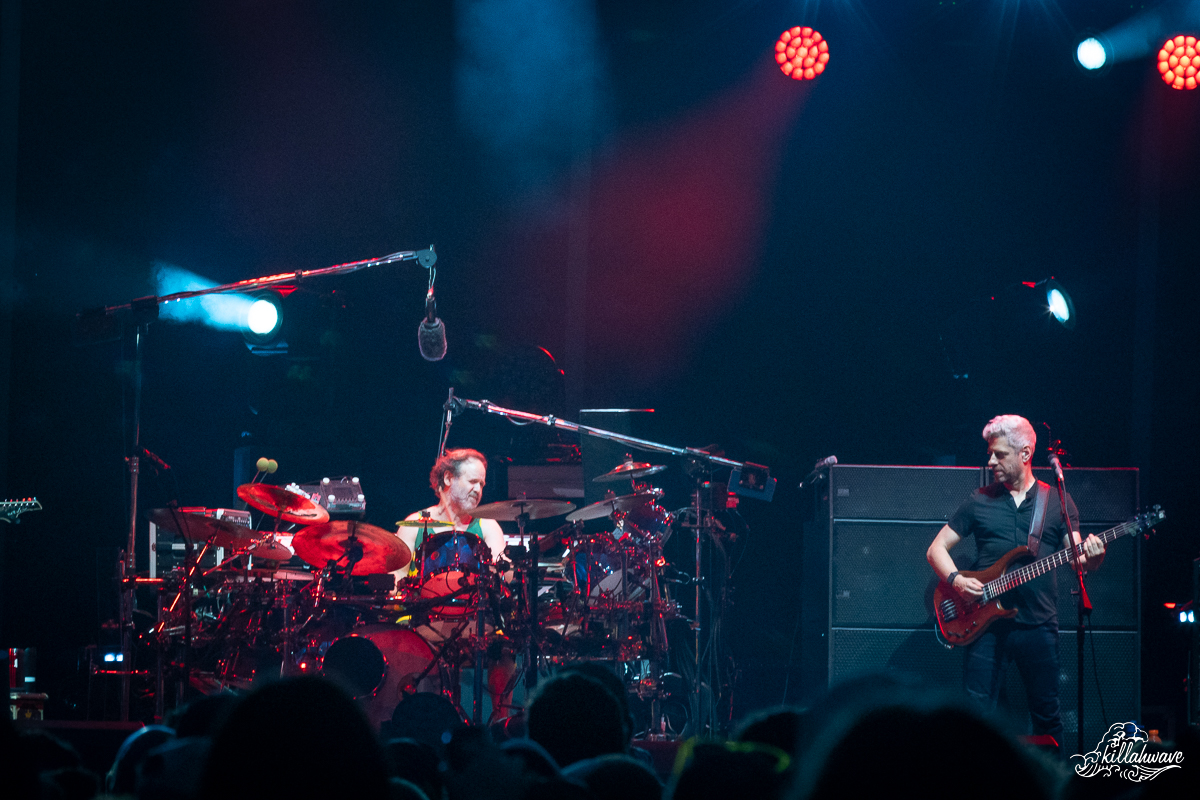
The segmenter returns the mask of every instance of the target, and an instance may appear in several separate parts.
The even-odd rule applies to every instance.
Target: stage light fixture
[[[252,302],[248,311],[247,326],[251,333],[261,336],[267,336],[275,330],[279,323],[280,316],[279,311],[275,304],[266,299],[261,298]]]
[[[256,354],[274,354],[281,346],[286,353],[286,343],[279,341],[284,319],[281,293],[271,290],[267,290],[251,295],[242,329],[243,335],[249,349]]]
[[[778,39],[775,46],[776,53],[775,58],[784,74],[796,80],[811,80],[823,72],[829,59],[828,44],[821,35],[810,27],[797,26],[783,32]]]
[[[1089,37],[1078,44],[1076,51],[1077,62],[1086,70],[1099,70],[1107,63],[1107,51],[1103,43],[1095,37]]]
[[[1157,53],[1158,69],[1165,83],[1177,90],[1191,90],[1197,88],[1197,74],[1200,67],[1200,47],[1195,36],[1181,34],[1167,40]]]
[[[1051,277],[1040,284],[1045,293],[1047,308],[1051,316],[1064,327],[1068,329],[1073,329],[1076,319],[1074,305],[1069,295],[1061,285]]]

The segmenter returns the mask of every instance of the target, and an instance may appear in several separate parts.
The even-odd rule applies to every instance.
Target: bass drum
[[[440,665],[429,668],[434,659],[434,651],[422,637],[410,629],[388,624],[373,624],[358,628],[333,642],[325,651],[321,668],[322,673],[337,682],[357,700],[377,730],[382,722],[390,720],[396,707],[405,693],[422,692],[440,692],[448,684]]]

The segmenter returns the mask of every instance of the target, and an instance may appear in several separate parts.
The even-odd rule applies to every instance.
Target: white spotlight
[[[1087,70],[1096,70],[1102,68],[1107,60],[1107,52],[1102,42],[1093,37],[1081,41],[1077,47],[1076,58],[1079,64]]]
[[[253,302],[248,310],[247,326],[251,332],[260,336],[266,336],[273,332],[279,322],[279,311],[275,304],[265,299],[258,299]]]

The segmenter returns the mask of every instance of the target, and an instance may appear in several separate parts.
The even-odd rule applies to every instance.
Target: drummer
[[[430,485],[440,500],[437,504],[409,515],[408,520],[425,518],[453,523],[453,529],[477,536],[489,547],[493,564],[500,564],[507,544],[498,521],[473,518],[470,512],[478,506],[486,481],[487,459],[482,453],[473,449],[461,448],[446,451],[435,463],[430,473]],[[511,654],[503,652],[499,658],[492,658],[487,677],[487,689],[492,698],[492,721],[506,716],[512,700],[512,689],[516,679],[516,665]],[[431,620],[415,628],[416,632],[435,646],[461,624],[442,620]],[[396,534],[413,552],[411,568],[416,569],[420,559],[419,550],[426,528],[400,526]],[[474,621],[467,622],[467,636],[475,635]],[[449,530],[448,526],[428,527],[431,533]],[[399,581],[409,570],[402,569],[393,573]]]
[[[437,504],[409,515],[406,520],[415,520],[424,517],[453,523],[453,529],[475,535],[483,540],[490,550],[493,563],[499,563],[507,545],[500,524],[496,520],[474,518],[469,514],[479,504],[486,481],[487,460],[483,454],[474,449],[460,448],[446,451],[434,464],[430,474],[430,485],[440,500]],[[424,527],[400,527],[397,534],[414,555],[414,563],[425,533]],[[438,527],[430,526],[430,532],[449,530],[446,525]],[[399,579],[404,577],[408,570],[403,569],[393,573]]]

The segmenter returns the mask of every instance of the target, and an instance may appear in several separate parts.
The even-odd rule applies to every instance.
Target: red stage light
[[[1200,47],[1195,36],[1178,35],[1166,41],[1158,53],[1158,69],[1164,81],[1174,89],[1197,89],[1197,73],[1200,66]]]
[[[821,35],[810,27],[801,27],[797,26],[783,32],[777,41],[775,59],[784,73],[797,80],[812,79],[823,72],[829,59],[828,45]]]

